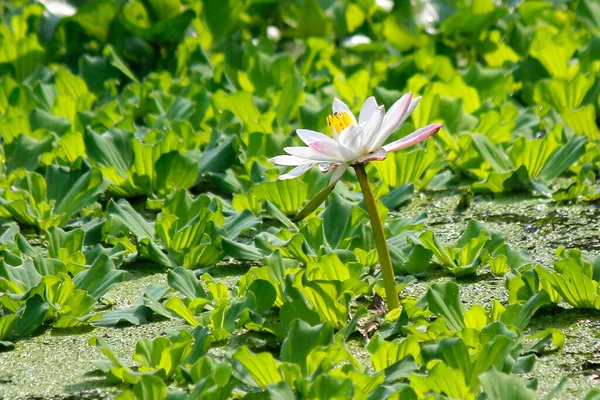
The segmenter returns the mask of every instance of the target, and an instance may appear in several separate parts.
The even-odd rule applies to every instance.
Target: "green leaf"
[[[451,368],[456,369],[461,371],[464,377],[469,378],[472,374],[472,366],[468,349],[464,342],[461,338],[447,338],[440,341],[438,345],[438,350],[446,363]]]
[[[244,2],[237,0],[228,0],[224,3],[214,0],[209,0],[202,4],[206,9],[212,11],[203,13],[207,25],[212,35],[216,42],[222,42],[226,40],[228,34],[239,22],[240,17],[245,8]]]
[[[413,364],[415,359],[419,359],[421,351],[418,341],[412,336],[410,336],[401,341],[394,341],[390,342],[383,340],[377,333],[370,341],[366,348],[369,352],[371,361],[375,370],[378,371],[392,367],[409,357]],[[386,375],[390,372],[389,370]]]
[[[183,188],[189,188],[195,183],[198,172],[198,164],[193,160],[181,154],[177,151],[173,151],[168,153],[161,155],[156,162],[154,166],[156,170],[156,178],[155,189],[160,193],[166,193]]]
[[[94,203],[97,197],[106,188],[106,183],[99,172],[95,170],[89,171],[71,171],[54,165],[47,167],[45,177],[25,170],[23,174],[18,174],[17,181],[14,188],[9,192],[0,193],[0,204],[16,219],[26,224],[37,226],[42,229],[46,229],[53,225],[58,226],[64,225],[72,216]]]
[[[118,271],[116,270],[113,262],[104,254],[100,254],[93,264],[88,269],[77,274],[73,279],[77,288],[87,291],[89,295],[97,299],[101,298],[110,288],[118,283],[123,281],[124,277],[123,271]]]
[[[335,328],[339,329],[343,327],[347,320],[349,310],[347,304],[347,300],[343,297],[340,289],[339,282],[333,281],[309,281],[304,283],[302,292],[309,301],[313,305],[314,309],[319,315],[322,321],[326,321],[332,323]]]
[[[52,150],[52,144],[53,138],[49,136],[41,140],[34,139],[25,135],[19,135],[10,145],[5,146],[6,156],[9,160],[6,166],[6,171],[11,172],[21,168],[31,171],[35,171],[39,166],[39,160],[41,155]]]
[[[235,242],[224,237],[222,237],[222,246],[225,253],[229,256],[235,259],[242,260],[257,261],[262,259],[267,254],[261,250],[253,246]]]
[[[524,382],[520,377],[513,375],[507,375],[498,371],[494,368],[491,369],[480,375],[479,377],[484,391],[490,400],[514,399],[517,400],[533,400],[535,397],[535,392],[527,387]]]
[[[294,35],[298,37],[307,38],[313,36],[320,37],[325,36],[328,26],[328,20],[317,0],[303,0],[290,6],[288,17],[292,19],[295,23]]]
[[[549,271],[541,267],[536,268],[536,271],[542,280],[548,281],[551,285],[563,298],[567,302],[574,307],[600,309],[600,294],[598,294],[598,289],[599,283],[586,274],[584,268],[573,259],[569,259],[566,263],[563,263],[560,271]]]
[[[165,383],[159,378],[155,376],[149,375],[143,375],[138,383],[133,386],[133,390],[138,400],[147,399],[151,399],[162,400],[167,398],[167,387]]]
[[[190,299],[203,298],[207,298],[207,294],[199,279],[198,280],[193,272],[183,267],[176,267],[178,268],[168,270],[167,277],[168,283],[170,287],[178,291]]]
[[[509,305],[504,313],[501,315],[500,320],[507,325],[511,325],[516,326],[519,330],[524,330],[527,326],[535,313],[540,307],[551,304],[550,297],[546,291],[542,290],[530,298],[524,305],[514,304]]]
[[[118,202],[110,201],[107,207],[110,217],[116,219],[130,230],[135,235],[140,239],[148,239],[153,240],[155,235],[155,231],[153,226],[143,218],[140,214],[136,212],[126,200],[120,199]]]
[[[563,172],[577,161],[585,152],[585,145],[587,141],[586,136],[573,136],[559,149],[552,153],[537,175],[538,178],[544,181],[551,181],[558,177]]]
[[[43,323],[50,305],[42,299],[38,294],[29,298],[25,303],[20,315],[7,315],[0,317],[0,340],[9,340],[22,339],[34,333]]]
[[[254,186],[252,189],[253,194],[259,199],[265,199],[270,201],[287,215],[291,215],[296,214],[305,201],[306,201],[308,189],[307,185],[294,178],[293,180],[279,180],[275,182],[267,182]]]
[[[77,10],[77,14],[67,19],[63,19],[61,23],[71,22],[70,21],[77,23],[86,33],[95,37],[101,41],[106,41],[110,25],[117,12],[117,5],[110,0],[94,0],[84,4]]]
[[[409,200],[413,198],[414,192],[414,183],[406,183],[402,185],[393,189],[387,194],[382,197],[381,201],[385,206],[387,208],[391,210],[396,209],[401,205]]]
[[[430,371],[428,376],[412,373],[410,376],[410,384],[420,398],[430,391],[441,394],[444,394],[450,398],[468,398],[474,396],[465,382],[465,378],[461,371],[452,369],[447,366],[443,363],[437,363]]]
[[[268,310],[273,306],[275,302],[277,297],[277,293],[274,287],[269,281],[260,279],[255,279],[249,286],[247,290],[247,294],[253,294],[256,300],[253,309],[256,313],[262,314]]]
[[[425,297],[430,311],[440,317],[443,317],[449,329],[455,331],[460,331],[465,328],[463,309],[463,306],[460,298],[458,285],[452,282],[448,282],[444,283],[436,283],[431,286]]]
[[[120,176],[125,177],[133,161],[133,151],[130,144],[133,136],[131,133],[118,129],[112,129],[100,135],[96,133],[90,128],[87,128],[83,136],[88,157],[103,167],[107,168],[114,167]]]
[[[333,328],[331,325],[326,323],[313,326],[299,319],[292,321],[290,326],[288,335],[281,347],[281,352],[280,356],[282,361],[294,363],[300,366],[303,374],[307,375],[308,371],[307,358],[313,349],[320,346],[326,346],[334,343]]]
[[[492,167],[497,173],[501,174],[516,170],[507,156],[503,151],[492,144],[485,135],[477,134],[471,134],[473,141],[473,143],[481,155]]]
[[[257,354],[250,352],[246,346],[241,346],[233,355],[233,373],[236,378],[249,385],[256,387],[265,388],[270,384],[281,382],[283,379],[278,367],[280,363],[275,360],[271,354],[266,352]]]
[[[32,73],[37,67],[43,63],[46,55],[44,48],[40,45],[37,34],[31,33],[19,39],[9,36],[4,37],[3,32],[3,40],[0,47],[0,65],[5,64],[10,65],[10,70],[17,81],[22,81]]]
[[[561,30],[556,33],[549,28],[545,28],[539,27],[535,32],[534,37],[530,46],[530,55],[538,59],[543,66],[554,76],[560,77],[564,77],[568,76],[568,64],[577,47],[576,41],[573,36],[573,31],[569,29]]]
[[[227,139],[213,147],[207,148],[203,153],[195,152],[190,152],[189,156],[196,159],[198,162],[198,170],[199,178],[204,174],[210,172],[224,172],[237,162],[236,161],[238,154],[238,142],[235,137]]]
[[[329,375],[321,374],[313,381],[309,388],[308,397],[313,398],[329,399],[336,398],[351,398],[354,388],[353,382],[349,379],[344,379]]]
[[[96,326],[113,327],[125,322],[135,325],[142,325],[150,322],[153,314],[153,310],[145,305],[145,297],[148,297],[155,301],[159,301],[169,289],[166,285],[161,285],[151,284],[146,288],[145,292],[134,301],[133,300],[132,306],[128,308],[103,312],[101,318],[92,322],[92,325]]]
[[[235,240],[239,236],[243,233],[250,231],[254,231],[262,222],[260,218],[255,216],[250,210],[244,210],[240,213],[237,213],[230,216],[225,220],[223,227],[227,233],[229,239]]]
[[[85,232],[80,229],[76,229],[66,232],[60,228],[56,227],[50,227],[46,232],[46,238],[48,242],[48,252],[51,258],[59,258],[61,249],[64,249],[69,255],[82,250],[85,236]]]
[[[347,248],[350,242],[356,234],[355,231],[360,223],[367,220],[367,215],[365,211],[356,207],[351,203],[345,200],[336,193],[330,199],[323,213],[324,235],[329,245],[334,249],[343,248]]]

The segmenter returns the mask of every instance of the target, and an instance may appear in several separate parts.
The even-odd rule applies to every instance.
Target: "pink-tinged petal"
[[[345,163],[320,163],[318,166],[320,171],[323,173],[326,173],[332,170],[338,169],[337,168],[341,165],[347,164]]]
[[[339,162],[350,161],[357,157],[352,151],[337,143],[331,144],[330,142],[318,141],[310,144],[310,149],[314,151],[318,155],[323,157],[322,161]]]
[[[413,132],[405,137],[396,141],[390,143],[382,147],[389,153],[403,148],[411,146],[422,141],[423,141],[439,131],[442,126],[441,124],[431,124]]]
[[[303,164],[309,163],[313,163],[313,161],[298,157],[286,155],[281,155],[269,159],[268,161],[278,165],[289,166],[297,166]]]
[[[422,98],[422,96],[418,96],[418,97],[412,99],[409,106],[407,111],[402,121],[400,122],[402,123],[409,117],[416,107]]]
[[[338,164],[328,163],[330,162],[319,163],[318,167],[320,171],[320,172],[325,173],[329,171],[334,168]]]
[[[287,153],[292,156],[298,157],[310,160],[311,159],[315,156],[315,154],[309,147],[299,146],[294,146],[290,147],[285,147],[284,150]]]
[[[384,160],[387,156],[387,151],[382,148],[381,148],[375,152],[363,157],[359,158],[356,162],[359,163],[363,163],[371,161],[380,161]]]
[[[287,173],[280,176],[279,179],[282,180],[292,179],[297,177],[303,174],[311,168],[314,164],[301,164],[303,165],[299,165],[291,170]]]
[[[342,177],[346,171],[348,169],[349,165],[348,163],[344,163],[340,164],[337,164],[334,168],[334,172],[332,175],[328,186],[335,184]]]
[[[331,158],[322,154],[314,152],[310,147],[296,146],[291,147],[285,147],[284,149],[289,155],[305,159],[311,161],[329,161]],[[333,142],[332,146],[337,146],[337,143]]]
[[[374,151],[381,147],[389,137],[398,127],[404,120],[411,103],[412,97],[412,93],[409,92],[403,96],[397,101],[395,102],[385,115],[379,131],[375,139],[370,142],[370,151]]]
[[[299,137],[306,145],[310,145],[312,142],[319,141],[334,141],[331,137],[319,132],[306,129],[297,129],[296,131]]]
[[[361,141],[363,136],[363,129],[358,125],[350,125],[343,130],[340,134],[338,139],[339,145],[343,146],[351,151],[356,154],[359,154],[360,152]]]
[[[371,96],[372,97],[367,98],[363,104],[360,111],[359,118],[359,124],[367,123],[371,118],[378,106],[375,97]]]
[[[374,111],[370,119],[363,128],[363,134],[361,144],[361,153],[372,151],[370,147],[374,140],[376,140],[378,134],[381,128],[385,113],[384,107],[385,106],[381,105]]]
[[[355,125],[357,123],[355,117],[352,112],[346,104],[337,98],[334,98],[334,100],[332,106],[332,111],[333,113],[340,112],[345,112],[349,115]]]

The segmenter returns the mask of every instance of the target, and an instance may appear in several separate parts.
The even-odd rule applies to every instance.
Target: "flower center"
[[[327,117],[327,122],[330,129],[334,138],[337,138],[342,131],[347,127],[353,124],[352,120],[347,112],[337,112]]]

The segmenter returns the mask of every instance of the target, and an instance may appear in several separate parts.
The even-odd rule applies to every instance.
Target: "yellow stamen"
[[[328,126],[330,127],[333,136],[336,137],[348,126],[352,125],[352,120],[349,115],[345,112],[337,112],[328,116],[327,119]]]

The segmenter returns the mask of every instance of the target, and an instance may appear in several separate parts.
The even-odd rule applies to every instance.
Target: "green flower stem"
[[[374,235],[378,254],[379,261],[383,275],[387,301],[389,311],[399,308],[399,303],[398,294],[396,290],[395,278],[390,255],[383,226],[377,211],[376,202],[370,187],[367,175],[363,164],[357,164],[352,166],[355,169],[363,194]]]

